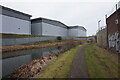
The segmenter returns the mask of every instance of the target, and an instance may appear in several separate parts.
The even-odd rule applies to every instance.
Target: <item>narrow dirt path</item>
[[[86,62],[84,58],[85,48],[89,45],[85,45],[81,47],[80,48],[77,53],[75,60],[73,62],[72,69],[70,74],[70,78],[88,78],[88,70],[87,72]]]

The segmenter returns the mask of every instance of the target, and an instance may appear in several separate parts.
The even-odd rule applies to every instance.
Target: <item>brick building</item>
[[[106,19],[107,27],[107,32],[108,40],[108,44],[109,48],[118,52],[119,54],[120,52],[120,7],[118,7],[118,9]]]
[[[114,34],[116,32],[120,32],[120,7],[118,10],[113,13],[113,14],[108,17],[106,21],[107,21],[108,33],[110,35]]]

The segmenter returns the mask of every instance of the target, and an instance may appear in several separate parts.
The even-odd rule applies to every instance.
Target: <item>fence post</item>
[[[117,30],[119,29],[118,26],[119,23],[118,18],[118,11],[117,7],[118,8],[116,3],[116,20]],[[120,31],[116,31],[118,32]]]
[[[107,38],[106,36],[107,40],[107,48],[109,48],[109,44],[108,37],[108,30],[107,19],[107,14],[105,15],[106,23],[106,32]]]

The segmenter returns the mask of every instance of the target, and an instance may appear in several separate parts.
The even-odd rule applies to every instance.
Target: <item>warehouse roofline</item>
[[[75,28],[79,28],[77,27],[82,28],[86,31],[88,31],[82,26],[68,26],[63,23],[59,21],[48,19],[40,17],[39,18],[31,19],[31,23],[36,23],[43,22],[57,26],[58,26],[69,29]]]
[[[11,11],[24,15],[31,17],[33,16],[28,14],[27,14],[13,9],[3,6],[0,5],[2,8],[3,9],[5,9]]]
[[[36,18],[31,20],[32,23],[36,23],[43,22],[54,25],[59,26],[64,28],[68,28],[68,26],[63,23],[59,21],[48,19],[40,17],[41,18]]]
[[[87,30],[82,26],[69,26],[68,29],[79,28],[83,28],[86,32]]]
[[[1,9],[2,7],[2,12],[0,12],[0,14],[1,14],[12,17],[19,18],[25,20],[31,20],[28,18],[32,17],[32,15],[26,14],[22,12],[16,10],[6,7],[0,5]]]

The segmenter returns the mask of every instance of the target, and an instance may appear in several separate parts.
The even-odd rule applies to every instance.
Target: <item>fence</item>
[[[99,27],[97,32],[105,28],[106,26],[106,19],[109,17],[116,11],[120,8],[120,1],[111,8],[113,9],[109,9],[111,10],[104,15],[106,16],[102,16],[104,17],[100,19],[98,23],[98,27]]]
[[[107,15],[107,18],[114,13],[114,12],[120,8],[120,1],[114,6],[113,7],[106,15]]]
[[[102,29],[104,28],[100,28],[97,32],[97,43],[100,47],[107,48],[113,51],[115,51],[119,53],[120,53],[120,26],[119,28],[120,24],[120,21],[119,23],[120,17],[119,18],[120,12],[120,2],[119,0],[118,4],[115,5],[111,10],[112,11],[110,11],[105,15],[107,15],[106,18],[106,24],[107,24],[106,28]]]

